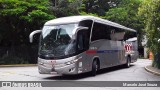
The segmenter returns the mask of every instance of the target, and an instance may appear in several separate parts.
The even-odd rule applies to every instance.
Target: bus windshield
[[[40,39],[39,55],[41,58],[48,59],[46,58],[50,59],[54,59],[53,58],[59,59],[64,57],[68,57],[76,52],[76,44],[74,39],[72,39],[72,37],[75,33],[75,29],[77,25],[78,24],[64,24],[66,25],[62,25],[48,26],[44,26],[42,32]]]

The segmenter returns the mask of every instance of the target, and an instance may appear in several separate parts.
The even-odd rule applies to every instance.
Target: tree
[[[15,46],[22,46],[27,45],[29,44],[29,40],[28,37],[30,33],[31,32],[36,29],[40,29],[44,23],[45,22],[50,19],[55,18],[49,10],[49,1],[47,0],[0,0],[0,37],[0,46],[11,47],[12,50],[11,51],[12,54],[15,54]]]
[[[13,45],[20,43],[24,43],[28,42],[28,39],[27,39],[30,32],[37,28],[42,27],[43,24],[48,20],[54,18],[50,13],[49,15],[48,7],[49,9],[49,5],[47,0],[0,0],[0,26],[1,26],[0,30],[2,33],[4,37],[2,38],[4,39]],[[25,41],[22,41],[23,40]]]
[[[160,53],[160,43],[158,43],[158,39],[160,38],[160,24],[159,26],[160,20],[160,0],[143,0],[143,2],[140,8],[139,9],[139,15],[143,17],[144,17],[145,26],[145,30],[147,37],[148,41],[147,45],[151,51],[155,54]],[[154,60],[153,65],[154,66],[160,68],[160,60]],[[155,57],[154,59],[156,59]]]
[[[143,33],[144,33],[142,29],[143,29],[144,25],[143,20],[143,18],[137,15],[138,13],[138,9],[141,3],[141,0],[121,0],[117,6],[117,7],[109,9],[108,13],[107,11],[105,16],[104,18],[120,24],[133,29],[137,30],[138,34],[139,34],[138,36],[139,46],[141,46],[142,36],[143,38]]]
[[[106,11],[107,11],[111,8],[116,7],[120,0],[82,0],[82,5],[81,9],[83,12],[97,14],[99,16],[104,16]]]
[[[82,1],[81,3],[81,0],[50,0],[51,4],[52,2],[51,7],[53,13],[54,11],[54,15],[57,17],[62,17],[75,15],[79,15],[79,9],[81,5]]]

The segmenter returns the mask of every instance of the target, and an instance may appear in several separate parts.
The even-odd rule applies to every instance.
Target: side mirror
[[[33,41],[33,36],[38,33],[41,33],[43,31],[41,30],[36,30],[32,32],[31,32],[29,36],[30,43],[34,42]]]

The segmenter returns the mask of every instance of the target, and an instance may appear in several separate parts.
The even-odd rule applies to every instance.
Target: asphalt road
[[[138,61],[132,64],[130,68],[125,68],[121,66],[118,66],[101,70],[100,70],[96,76],[90,76],[89,73],[82,74],[70,76],[63,76],[57,75],[39,74],[38,71],[37,66],[29,67],[0,67],[0,81],[68,81],[66,80],[75,81],[160,81],[160,76],[157,76],[148,72],[144,69],[144,67],[151,64],[151,60],[141,59],[138,60]],[[121,88],[113,87],[94,87],[91,86],[87,87],[78,87],[80,88],[74,87],[75,88],[70,87],[70,89],[68,86],[67,89],[74,90],[84,89],[89,90],[89,89],[96,90],[100,90],[98,89],[105,90],[118,90]],[[143,89],[138,87],[132,88],[134,87],[125,88],[127,87],[121,87],[122,89],[129,90],[127,89],[136,90],[144,89],[147,90],[159,90],[160,88],[158,87],[143,87]],[[67,87],[54,87],[50,88],[45,88],[48,90],[53,90],[58,89],[65,90],[66,88]],[[23,90],[27,90],[34,89],[36,88],[23,88]],[[0,90],[9,90],[6,88],[0,88]],[[22,90],[22,88],[18,88],[15,90]],[[43,88],[38,88],[41,89]]]

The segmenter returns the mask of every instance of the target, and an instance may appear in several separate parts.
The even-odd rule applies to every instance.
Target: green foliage
[[[23,46],[30,46],[29,42],[28,37],[30,33],[31,32],[36,29],[41,29],[44,23],[49,20],[58,17],[70,16],[75,15],[90,15],[95,16],[113,21],[123,25],[134,29],[138,31],[139,37],[139,42],[142,42],[141,41],[142,36],[144,33],[143,29],[144,27],[144,20],[146,26],[145,30],[147,34],[148,39],[149,37],[148,45],[152,51],[157,52],[159,43],[158,45],[157,41],[160,37],[160,34],[156,32],[158,32],[160,20],[160,13],[158,12],[160,5],[160,0],[4,0],[0,0],[0,46],[6,46],[11,47],[11,49],[13,53],[15,52],[14,47],[14,46],[18,45]],[[3,56],[3,60],[7,61],[8,63],[7,59],[10,59],[15,58],[19,61],[16,61],[18,64],[21,59],[20,57],[19,59],[15,56],[16,57],[11,57]],[[139,10],[139,15],[137,15],[137,14]],[[140,3],[141,7],[139,9]],[[141,3],[143,1],[142,5]],[[140,43],[138,44],[141,45]]]
[[[160,7],[160,0],[147,0],[143,1],[143,2],[140,8],[139,9],[139,15],[143,16],[145,19],[144,24],[145,22],[145,29],[148,40],[148,44],[147,44],[150,49],[151,50],[155,53],[159,51],[158,49],[159,43],[158,45],[158,40],[160,37],[160,33],[158,33],[160,28],[160,24],[159,26],[160,20],[160,11],[159,13]]]
[[[49,1],[47,0],[0,0],[0,28],[1,26],[0,30],[1,34],[0,36],[4,36],[6,37],[1,37],[0,41],[2,39],[10,40],[11,41],[6,41],[7,44],[11,43],[12,45],[16,43],[25,43],[20,41],[27,41],[28,43],[28,36],[31,31],[37,29],[43,25],[46,21],[51,19],[54,18],[56,18],[50,13],[49,8]],[[16,36],[20,33],[24,34],[20,36]],[[22,38],[21,40],[17,38]]]
[[[47,21],[51,19],[55,18],[50,11],[50,5],[49,0],[0,0],[0,46],[3,47],[10,47],[8,48],[10,55],[8,56],[3,56],[0,61],[4,63],[3,64],[22,63],[28,63],[23,60],[26,60],[24,56],[23,58],[17,56],[15,53],[18,52],[15,48],[17,46],[19,46],[20,49],[23,46],[27,46],[27,45],[31,47],[29,42],[29,38],[28,37],[31,31],[42,28],[43,24]],[[26,52],[28,53],[23,53],[25,54],[30,53],[32,52]],[[32,48],[28,48],[30,49]],[[29,51],[31,50],[27,50]]]
[[[128,27],[137,30],[137,31],[139,35],[138,38],[139,36],[138,40],[139,38],[139,46],[141,46],[141,44],[142,38],[144,33],[142,29],[143,29],[144,25],[143,20],[143,18],[137,15],[138,13],[138,9],[141,3],[141,0],[120,0],[122,1],[118,4],[116,8],[112,8],[108,10],[110,11],[106,12],[106,14],[104,18],[108,19],[114,22],[116,22],[120,24]]]
[[[139,15],[143,17],[144,17],[145,29],[145,30],[147,37],[148,40],[147,45],[149,47],[150,51],[151,51],[155,54],[156,54],[160,52],[160,43],[158,43],[158,39],[160,39],[160,14],[159,9],[160,11],[160,0],[144,0],[140,8],[139,9]],[[160,67],[160,62],[158,62],[154,60],[153,65],[153,66],[158,67]]]
[[[120,8],[115,8],[111,9],[107,12],[106,13],[106,17],[105,18],[110,20],[114,22],[121,23],[124,25],[125,24],[125,25],[128,24],[126,21],[127,18],[125,17],[128,17],[128,14],[125,8],[118,7]],[[127,23],[125,23],[125,22],[126,22]]]
[[[154,61],[156,60],[153,60],[152,65],[152,67],[156,67],[156,68],[160,69],[160,63],[156,62]]]
[[[84,12],[80,12],[80,15],[89,15],[99,17],[97,14],[89,13]]]
[[[106,11],[107,11],[111,8],[116,7],[116,6],[120,0],[82,0],[82,6],[81,11],[88,13],[93,13],[98,15],[99,16],[104,16]]]
[[[13,64],[28,64],[30,62],[23,60],[25,59],[14,56],[11,56],[5,55],[1,58],[0,59],[0,65]]]
[[[54,12],[54,15],[57,17],[62,17],[75,15],[79,15],[79,9],[81,5],[81,0],[50,0],[52,4],[52,8],[51,6],[52,12]]]
[[[106,12],[105,18],[115,22],[119,23],[128,27],[133,28],[137,30],[141,29],[143,26],[143,21],[140,16],[139,18],[137,15],[139,6],[141,2],[141,0],[123,0],[118,4],[119,5],[115,8],[110,9],[108,12]]]

